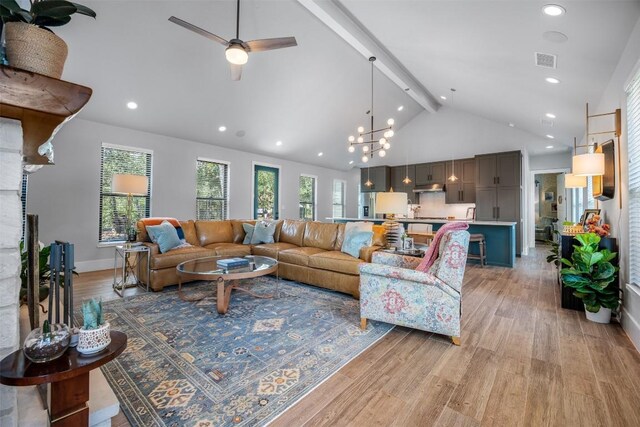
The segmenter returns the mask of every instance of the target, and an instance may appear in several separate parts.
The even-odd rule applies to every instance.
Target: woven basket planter
[[[41,74],[58,79],[61,77],[68,50],[66,43],[59,37],[51,32],[30,24],[19,22],[10,22],[6,24],[5,34],[7,58],[10,66]]]

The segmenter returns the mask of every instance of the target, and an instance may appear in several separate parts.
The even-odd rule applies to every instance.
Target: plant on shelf
[[[618,291],[615,286],[611,286],[617,276],[618,268],[611,263],[618,254],[607,249],[599,249],[600,237],[594,233],[577,234],[575,238],[581,245],[574,245],[574,251],[570,260],[562,257],[562,263],[568,267],[561,270],[562,281],[564,285],[573,289],[573,294],[583,301],[588,319],[600,323],[609,323],[611,311],[616,309],[619,304]]]
[[[65,25],[70,22],[72,15],[77,14],[88,16],[95,18],[96,14],[92,9],[79,4],[63,0],[30,0],[30,6],[28,10],[20,7],[16,0],[2,0],[0,7],[0,17],[5,26],[6,54],[6,59],[9,65],[55,78],[60,78],[68,51],[66,43],[52,32],[50,27],[57,27]],[[6,62],[3,56],[2,63]]]
[[[110,336],[110,324],[104,320],[102,302],[95,299],[90,300],[82,303],[81,309],[83,317],[83,327],[78,330],[78,341],[77,350],[82,353],[87,354],[92,354],[101,351],[107,347],[111,341]]]

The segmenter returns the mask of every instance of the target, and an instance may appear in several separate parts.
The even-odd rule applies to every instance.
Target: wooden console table
[[[0,384],[12,386],[25,386],[51,383],[49,410],[50,425],[57,427],[88,427],[89,411],[87,404],[89,397],[89,372],[111,361],[123,352],[127,345],[127,335],[117,331],[111,331],[111,343],[107,348],[98,354],[85,356],[81,354],[74,348],[70,348],[60,358],[44,363],[35,363],[28,360],[21,349],[17,350],[6,357],[0,363]]]

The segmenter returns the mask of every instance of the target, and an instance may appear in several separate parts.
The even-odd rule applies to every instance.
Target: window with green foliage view
[[[279,206],[278,196],[279,194],[279,169],[277,168],[259,165],[254,165],[254,201],[253,205],[254,213],[254,219],[279,219],[279,214],[278,210]]]
[[[197,160],[196,203],[196,218],[199,220],[223,220],[227,219],[228,213],[228,164],[211,161],[201,160]]]
[[[152,152],[132,148],[115,146],[103,144],[101,158],[100,185],[99,236],[99,242],[114,242],[127,240],[127,195],[111,192],[113,174],[129,174],[146,176],[149,183],[151,183]],[[149,184],[147,194],[140,196],[136,195],[132,196],[133,206],[131,224],[135,225],[139,219],[150,216],[151,185]]]
[[[300,219],[315,221],[315,195],[316,177],[301,175],[299,182],[299,199]]]

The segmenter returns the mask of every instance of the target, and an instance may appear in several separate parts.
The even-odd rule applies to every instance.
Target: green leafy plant
[[[617,289],[609,285],[616,279],[618,268],[612,265],[611,261],[616,258],[617,254],[607,249],[599,250],[600,236],[594,233],[577,234],[575,238],[581,245],[575,245],[571,260],[562,257],[562,263],[569,267],[561,269],[561,274],[563,283],[574,290],[573,294],[584,302],[586,308],[589,312],[596,313],[603,307],[615,310],[619,304]]]
[[[549,254],[546,259],[547,263],[552,263],[557,267],[561,266],[560,254],[560,244],[558,239],[554,240],[550,240],[547,242],[551,245],[551,249],[549,250]],[[559,236],[559,232],[555,229],[553,232],[554,235]]]
[[[102,305],[102,301],[97,301],[95,298],[90,300],[82,303],[81,309],[83,316],[83,325],[85,330],[96,329],[104,323]]]
[[[79,14],[95,18],[96,14],[93,10],[85,6],[75,3],[63,0],[30,0],[30,10],[23,9],[19,6],[16,0],[3,0],[0,4],[0,17],[3,23],[12,22],[22,22],[35,25],[41,28],[51,31],[48,27],[55,27],[62,26],[69,23],[73,14]]]

